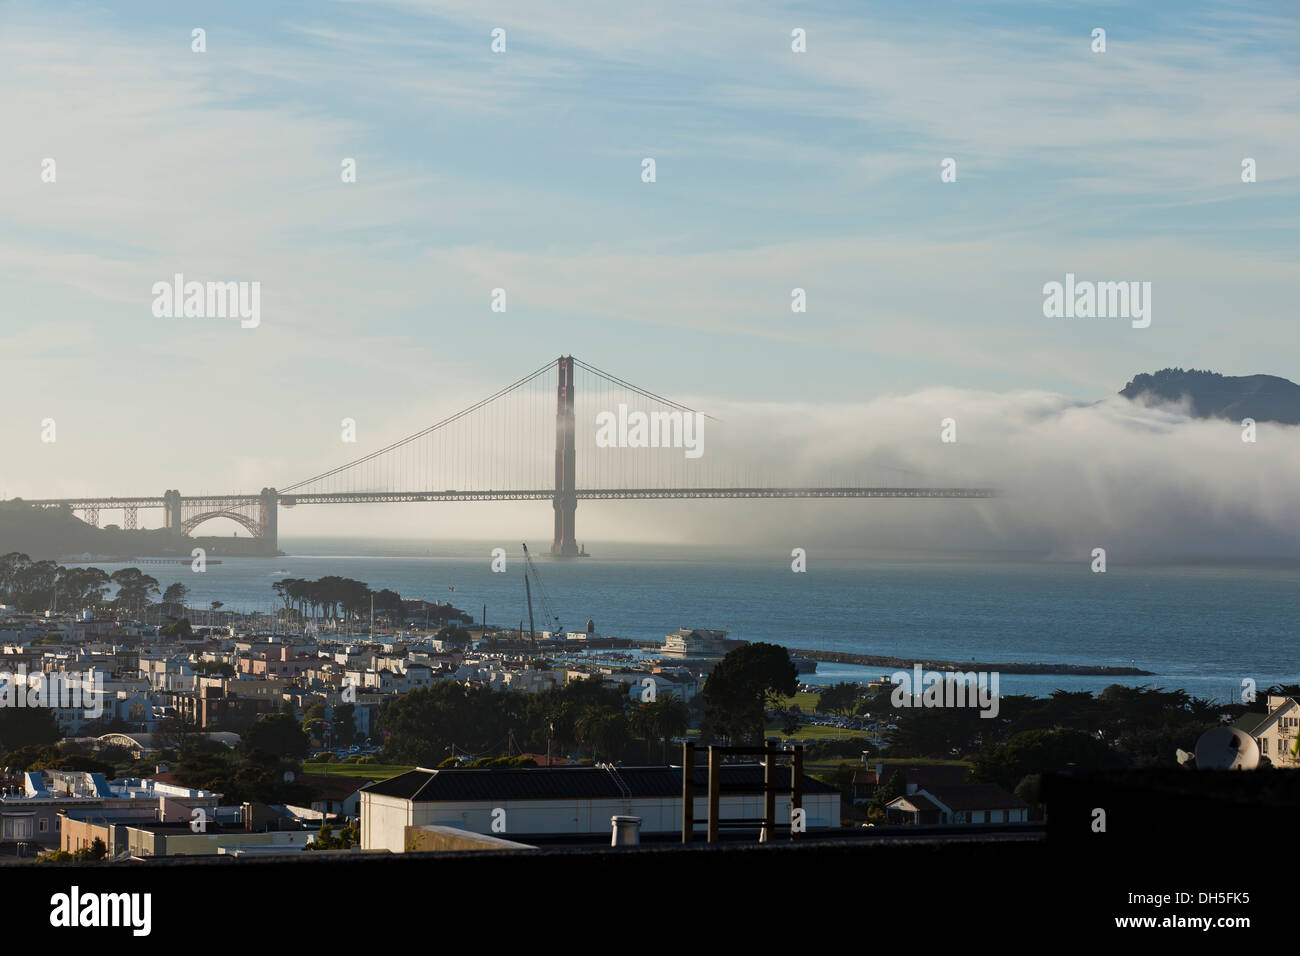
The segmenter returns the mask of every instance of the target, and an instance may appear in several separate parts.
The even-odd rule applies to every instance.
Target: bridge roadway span
[[[579,554],[573,535],[575,505],[581,500],[654,499],[827,499],[839,498],[972,499],[997,497],[995,490],[982,488],[889,487],[737,487],[577,489],[568,484],[559,489],[406,491],[280,493],[269,487],[256,494],[182,496],[176,489],[159,496],[140,496],[26,500],[28,505],[45,508],[65,507],[84,516],[86,522],[98,528],[101,510],[122,510],[124,529],[137,529],[137,513],[140,509],[163,508],[165,530],[178,537],[192,534],[201,523],[216,518],[228,518],[242,525],[254,538],[263,541],[273,553],[278,547],[278,512],[281,507],[315,504],[334,504],[457,501],[551,500],[556,512],[556,536],[551,553],[567,556]]]
[[[579,500],[727,498],[991,498],[998,495],[997,490],[980,488],[872,487],[726,487],[671,489],[574,489]],[[443,491],[381,492],[292,493],[277,495],[278,504],[287,508],[302,504],[381,503],[432,501],[514,500],[544,500],[556,497],[555,489],[464,491],[450,489]],[[65,506],[72,509],[161,508],[166,504],[163,496],[133,496],[129,497],[98,497],[59,499],[25,499],[26,504],[39,507]],[[187,505],[217,507],[261,502],[262,494],[182,496],[180,500]]]

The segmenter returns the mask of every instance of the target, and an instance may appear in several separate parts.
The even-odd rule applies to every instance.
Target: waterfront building
[[[687,660],[713,660],[720,659],[728,652],[747,643],[746,641],[726,638],[727,631],[681,627],[677,632],[667,635],[662,653],[666,657]]]

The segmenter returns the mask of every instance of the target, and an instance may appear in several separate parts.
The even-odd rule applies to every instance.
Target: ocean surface
[[[1053,563],[999,555],[917,555],[809,554],[806,573],[794,573],[789,554],[724,553],[711,549],[591,542],[589,558],[562,560],[546,554],[550,542],[529,543],[549,598],[565,630],[581,630],[590,617],[601,635],[657,640],[681,626],[726,628],[733,637],[800,648],[962,661],[1133,665],[1156,673],[1154,677],[1110,678],[1002,674],[1000,693],[1043,696],[1057,689],[1098,691],[1110,683],[1179,688],[1204,699],[1240,699],[1243,678],[1254,678],[1261,692],[1272,683],[1299,683],[1300,566],[1109,566],[1105,573],[1092,573],[1087,562]],[[492,625],[513,626],[526,619],[522,553],[517,546],[507,552],[505,573],[491,571],[493,544],[313,539],[281,540],[286,557],[222,559],[198,574],[183,566],[138,565],[165,586],[179,580],[189,586],[191,608],[218,600],[231,610],[270,612],[281,605],[270,586],[281,577],[349,576],[412,598],[450,602]],[[880,669],[819,663],[817,673],[800,677],[811,684],[875,677]],[[534,592],[538,630],[546,627]],[[109,572],[121,566],[95,562]]]

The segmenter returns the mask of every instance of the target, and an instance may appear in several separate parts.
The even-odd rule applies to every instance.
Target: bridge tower
[[[263,488],[261,492],[259,523],[263,530],[262,539],[267,542],[271,554],[278,553],[278,494],[275,488]]]
[[[554,538],[550,553],[562,556],[578,556],[578,550],[575,538],[576,492],[574,387],[574,365],[572,356],[558,358],[555,472],[554,521]]]
[[[167,490],[164,494],[164,526],[171,536],[180,537],[183,533],[183,527],[181,497],[179,490]]]

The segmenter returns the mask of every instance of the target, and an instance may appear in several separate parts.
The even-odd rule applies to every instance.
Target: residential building
[[[1028,816],[1028,805],[1018,797],[995,784],[964,784],[931,790],[916,788],[888,803],[885,812],[890,823],[913,824],[955,824],[1027,822]]]
[[[1261,716],[1257,712],[1244,714],[1234,725],[1250,734],[1258,744],[1261,758],[1266,757],[1273,766],[1281,768],[1300,768],[1300,757],[1296,756],[1297,737],[1300,733],[1300,698],[1283,695],[1268,695],[1266,699],[1267,712]]]

